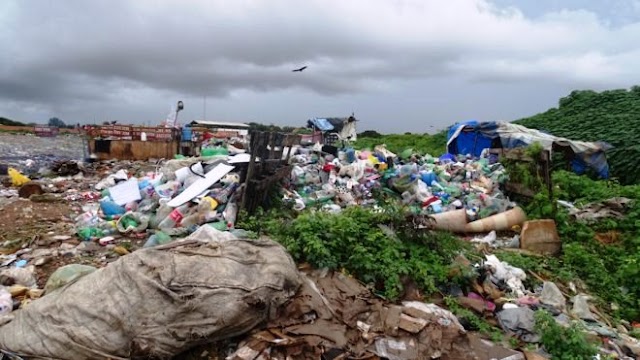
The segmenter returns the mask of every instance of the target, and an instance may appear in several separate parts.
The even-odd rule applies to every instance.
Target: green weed
[[[547,352],[552,355],[553,359],[564,360],[574,360],[589,359],[597,354],[597,348],[592,344],[588,342],[581,327],[573,323],[570,327],[565,328],[558,324],[554,318],[543,309],[535,313],[536,326],[536,331],[541,334],[541,342]]]

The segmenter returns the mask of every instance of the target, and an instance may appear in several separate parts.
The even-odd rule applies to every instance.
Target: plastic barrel
[[[182,141],[191,141],[192,139],[192,128],[190,127],[183,127],[182,130]]]

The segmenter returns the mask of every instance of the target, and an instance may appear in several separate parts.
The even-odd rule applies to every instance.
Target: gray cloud
[[[97,117],[145,118],[154,122],[176,98],[199,99],[208,96],[217,105],[212,116],[228,114],[272,122],[288,122],[276,108],[285,106],[297,118],[307,116],[302,104],[324,104],[328,110],[340,103],[343,108],[332,110],[368,112],[367,108],[379,108],[381,99],[395,99],[386,106],[393,107],[407,105],[404,129],[418,128],[425,114],[442,114],[413,100],[414,92],[435,93],[448,88],[453,96],[473,96],[468,89],[484,83],[483,92],[499,94],[506,88],[501,84],[535,83],[535,87],[555,87],[558,91],[578,87],[628,86],[640,74],[633,62],[640,50],[635,40],[640,33],[640,23],[624,22],[614,28],[595,13],[581,9],[542,11],[529,18],[515,4],[501,1],[499,5],[483,0],[452,0],[443,5],[441,1],[411,0],[296,1],[290,0],[256,1],[149,1],[68,1],[62,2],[5,0],[0,6],[0,42],[5,56],[0,57],[0,112],[5,116],[46,117],[49,112],[78,122]],[[501,112],[480,105],[478,113],[497,117]],[[258,108],[256,98],[269,99],[274,109]],[[377,112],[371,112],[375,126],[383,127],[383,119],[376,119]],[[304,73],[290,73],[292,68],[309,65]],[[507,113],[530,111],[520,103],[518,109],[511,108]],[[631,8],[627,0],[619,9]],[[459,112],[444,109],[453,117]],[[458,88],[442,84],[459,84]],[[196,116],[197,110],[185,115]]]

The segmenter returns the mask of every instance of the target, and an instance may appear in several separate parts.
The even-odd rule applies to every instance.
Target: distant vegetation
[[[311,129],[289,126],[279,126],[272,124],[266,125],[268,124],[264,124],[253,122],[249,122],[249,131],[264,131],[288,133],[296,133],[298,134],[311,133]]]
[[[25,126],[27,125],[21,122],[12,120],[7,118],[1,117],[0,118],[0,125],[11,126]]]
[[[442,132],[432,135],[427,133],[423,134],[410,134],[412,133],[383,135],[371,130],[359,133],[357,141],[353,144],[356,148],[363,149],[367,148],[372,149],[377,145],[381,144],[385,144],[388,150],[397,153],[410,148],[416,152],[422,154],[429,154],[435,156],[439,156],[445,153],[446,137],[446,132]]]
[[[611,175],[624,184],[640,183],[640,167],[638,163],[640,156],[640,103],[640,86],[636,86],[628,90],[623,89],[599,92],[591,91],[574,91],[568,96],[560,99],[558,108],[553,108],[545,112],[514,122],[528,127],[542,130],[557,136],[567,137],[574,140],[593,141],[604,141],[616,147],[606,153],[611,169]]]

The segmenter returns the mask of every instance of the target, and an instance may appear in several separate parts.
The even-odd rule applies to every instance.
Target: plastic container
[[[182,128],[182,141],[192,141],[192,137],[193,131],[192,133],[192,128],[186,126]]]

